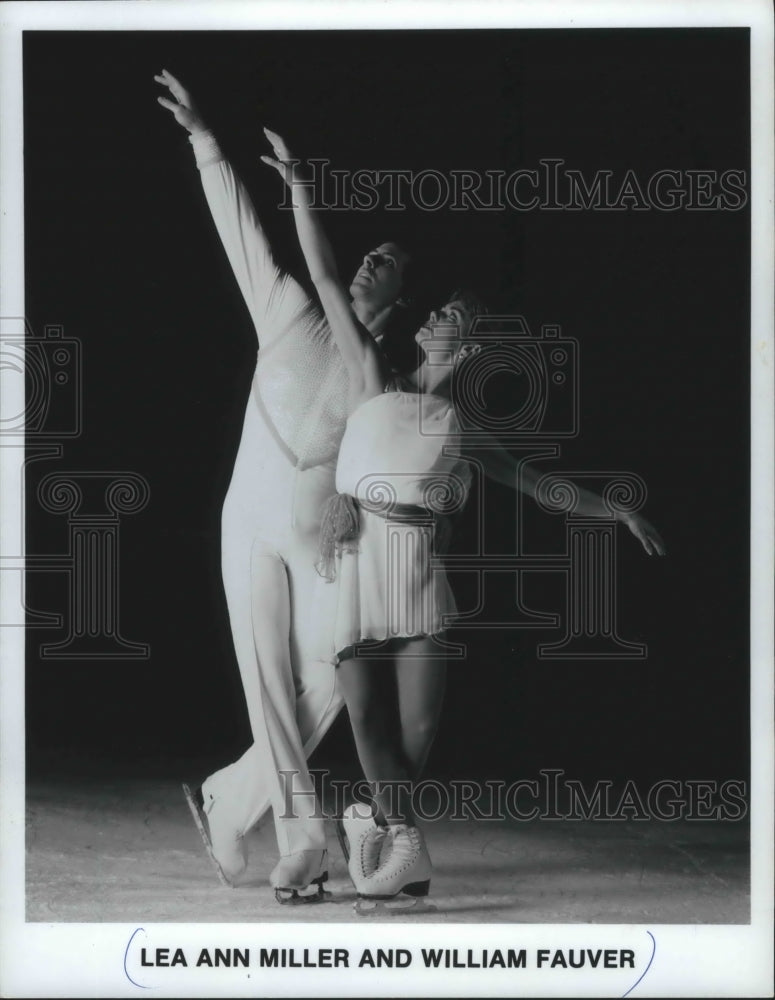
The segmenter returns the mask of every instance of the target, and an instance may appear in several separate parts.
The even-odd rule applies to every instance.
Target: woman
[[[337,495],[329,501],[321,531],[321,581],[316,601],[318,614],[333,624],[334,643],[328,652],[338,665],[338,678],[349,713],[360,762],[373,791],[374,817],[359,817],[352,808],[344,821],[351,844],[349,871],[360,897],[389,899],[401,892],[419,897],[428,894],[432,862],[411,810],[411,790],[428,754],[438,722],[445,682],[445,664],[437,638],[456,609],[446,577],[432,567],[432,553],[439,548],[444,509],[435,510],[434,495],[443,494],[457,508],[465,499],[469,480],[463,455],[466,445],[450,398],[453,372],[479,345],[465,341],[475,314],[483,309],[472,294],[458,292],[418,333],[416,339],[426,344],[425,359],[414,375],[399,380],[392,376],[378,347],[351,309],[326,238],[309,205],[308,189],[298,182],[295,165],[281,137],[265,129],[277,157],[262,156],[292,188],[297,231],[309,270],[348,372],[348,420],[337,463]],[[475,453],[489,476],[513,486],[518,463],[494,442]],[[658,534],[643,518],[631,513],[621,517],[649,553],[663,550]],[[600,497],[577,487],[577,512],[610,517]],[[535,496],[538,472],[522,463],[519,488]]]

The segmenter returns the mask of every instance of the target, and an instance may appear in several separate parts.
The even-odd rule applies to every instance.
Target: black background
[[[220,581],[219,517],[239,434],[255,348],[253,330],[207,211],[186,134],[157,103],[153,74],[166,67],[186,82],[245,178],[282,259],[298,266],[290,216],[277,210],[281,182],[259,161],[264,123],[282,132],[300,154],[330,158],[337,168],[517,169],[554,156],[591,177],[597,169],[635,172],[644,183],[656,169],[749,170],[749,50],[747,30],[424,32],[24,33],[24,83],[26,312],[35,332],[54,322],[83,343],[84,431],[59,461],[30,467],[28,496],[46,471],[134,470],[150,482],[151,504],[121,523],[121,632],[152,647],[149,661],[44,661],[38,647],[64,634],[29,630],[26,673],[28,753],[33,768],[67,755],[87,754],[112,766],[174,770],[187,760],[208,770],[231,759],[250,739]],[[492,212],[326,213],[345,273],[378,241],[409,230],[434,268],[433,290],[467,278],[499,308],[521,312],[534,329],[552,322],[581,344],[582,433],[564,445],[556,469],[636,471],[650,487],[646,513],[666,539],[668,558],[649,558],[626,531],[619,538],[619,630],[623,638],[649,644],[646,661],[540,661],[535,646],[557,634],[511,630],[455,636],[470,642],[467,661],[452,666],[444,718],[429,774],[517,778],[549,766],[592,777],[745,778],[748,769],[749,297],[749,210],[736,211]],[[67,524],[29,504],[28,553],[67,551]],[[30,607],[63,612],[66,601],[61,575],[31,574],[27,587]],[[560,551],[565,541],[562,520],[530,510],[524,524],[535,550]],[[508,551],[515,502],[507,490],[492,489],[489,517],[502,520],[503,550]],[[562,592],[536,577],[527,596],[536,609],[562,611]],[[352,752],[343,715],[317,757],[343,760]],[[490,600],[509,614],[509,584]]]

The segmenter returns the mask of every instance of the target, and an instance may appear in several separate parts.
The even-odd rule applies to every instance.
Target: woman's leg
[[[395,669],[392,661],[387,659],[373,660],[350,658],[341,662],[337,668],[340,686],[348,711],[360,763],[367,781],[371,783],[377,812],[390,824],[414,822],[411,807],[411,776],[402,749],[400,735],[400,723],[396,701]]]
[[[340,684],[348,708],[359,757],[366,778],[372,785],[378,820],[385,816],[389,825],[389,849],[385,861],[380,856],[383,850],[378,846],[370,870],[366,869],[366,843],[360,843],[361,872],[350,859],[350,873],[359,895],[377,898],[393,897],[402,891],[413,896],[427,896],[433,867],[421,831],[417,826],[412,808],[412,781],[427,756],[438,721],[444,687],[444,663],[430,642],[417,640],[409,642],[396,642],[396,660],[346,660],[338,665]]]
[[[421,637],[406,642],[396,654],[396,674],[402,750],[413,781],[418,780],[427,760],[439,723],[446,684],[446,658],[439,654],[439,645],[430,637]]]

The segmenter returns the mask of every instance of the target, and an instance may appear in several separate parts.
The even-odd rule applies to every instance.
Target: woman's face
[[[350,288],[350,293],[354,300],[361,300],[378,311],[396,303],[402,291],[404,273],[409,261],[409,254],[395,243],[387,242],[366,254],[360,267],[353,278]]]
[[[439,310],[431,311],[428,319],[415,336],[415,340],[424,350],[427,361],[432,364],[453,364],[470,330],[473,319],[471,311],[459,300],[451,300]]]

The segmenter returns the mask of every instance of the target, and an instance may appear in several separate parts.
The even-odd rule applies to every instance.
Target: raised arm
[[[333,250],[317,213],[311,208],[308,185],[301,183],[298,171],[299,161],[293,158],[282,138],[265,127],[264,132],[272,145],[275,158],[265,155],[260,158],[276,170],[290,188],[298,237],[312,281],[317,289],[323,309],[348,372],[351,411],[360,403],[383,391],[386,374],[386,362],[372,336],[355,315],[348,295],[340,280]]]
[[[520,490],[533,498],[537,499],[537,485],[543,474],[527,462],[520,462],[489,435],[477,433],[475,439],[460,435],[460,452],[463,457],[469,454],[481,463],[486,474],[496,481]],[[665,555],[665,546],[658,532],[647,520],[638,513],[616,512],[615,518],[626,525],[649,555]],[[600,496],[574,483],[578,499],[575,508],[576,513],[594,517],[611,517],[612,513]]]
[[[280,335],[293,318],[311,307],[309,297],[291,276],[279,270],[275,262],[267,239],[247,190],[222,153],[214,136],[205,123],[190,94],[172,74],[164,70],[153,79],[167,89],[171,97],[159,96],[157,101],[174,115],[175,121],[189,132],[203,188],[215,225],[257,332],[261,346],[265,346]]]

